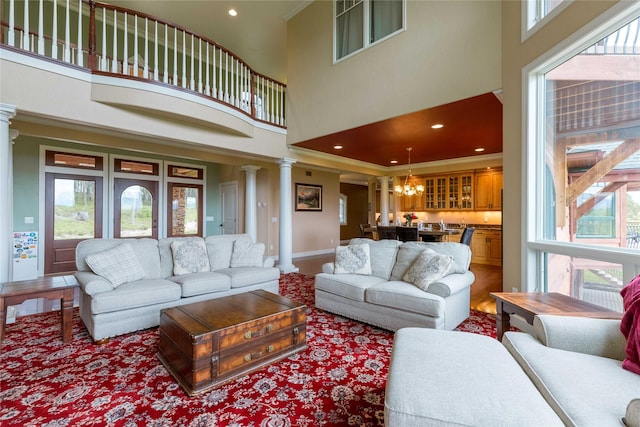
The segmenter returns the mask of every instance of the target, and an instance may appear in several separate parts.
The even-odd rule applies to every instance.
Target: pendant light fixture
[[[408,173],[404,181],[404,185],[396,185],[394,188],[395,193],[399,195],[404,195],[409,196],[418,195],[418,196],[423,194],[425,189],[423,184],[416,184],[412,176],[411,169],[411,158],[410,156],[412,148],[407,148],[408,156]]]

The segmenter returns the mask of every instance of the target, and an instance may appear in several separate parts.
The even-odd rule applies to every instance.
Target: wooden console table
[[[4,334],[6,325],[6,307],[14,305],[20,304],[26,300],[35,298],[56,299],[60,299],[61,305],[61,319],[63,342],[67,342],[71,340],[72,336],[72,323],[74,296],[74,289],[79,286],[75,278],[71,274],[66,276],[49,276],[31,280],[1,283],[0,288],[0,345],[4,338]]]
[[[544,314],[598,318],[621,319],[622,313],[618,312],[568,296],[556,293],[493,292],[489,294],[496,299],[496,319],[497,339],[501,341],[504,332],[509,331],[510,327],[510,315],[514,314],[522,316],[532,326],[535,315]]]

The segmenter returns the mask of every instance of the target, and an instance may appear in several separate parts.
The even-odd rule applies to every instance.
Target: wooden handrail
[[[250,116],[255,120],[285,128],[284,108],[286,84],[256,72],[234,53],[227,50],[216,42],[178,25],[137,11],[92,0],[74,0],[67,9],[64,2],[58,1],[56,10],[64,10],[66,15],[63,39],[58,39],[43,22],[49,22],[51,12],[45,17],[41,7],[37,10],[27,2],[14,9],[16,0],[9,0],[13,16],[9,17],[10,24],[0,19],[1,25],[11,36],[7,38],[0,30],[0,43],[9,44],[11,48],[24,51],[66,64],[75,65],[89,70],[94,73],[137,79],[168,85],[176,89],[185,89],[225,104]],[[35,14],[39,23],[37,31],[15,26],[15,20],[28,13]],[[77,34],[81,34],[82,27],[87,25],[86,40],[70,40],[71,19],[78,23]],[[140,56],[144,57],[142,76],[138,71],[131,71],[130,65],[136,65]],[[64,54],[59,58],[57,46],[64,46]],[[137,25],[141,22],[145,23],[141,31]],[[138,52],[138,46],[143,48],[143,53]],[[76,50],[74,55],[69,54],[69,50]],[[0,18],[7,20],[6,12]],[[173,40],[169,39],[168,34],[173,34]],[[15,34],[23,35],[16,40]],[[134,63],[129,63],[132,54]],[[43,28],[51,34],[44,34]],[[164,36],[159,31],[163,28]]]

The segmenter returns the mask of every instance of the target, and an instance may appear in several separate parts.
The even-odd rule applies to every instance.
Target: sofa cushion
[[[402,328],[395,334],[384,400],[385,422],[386,427],[443,426],[499,426],[540,427],[563,426],[562,422],[544,400],[526,375],[499,341],[483,335],[453,331],[444,331],[422,328]]]
[[[337,275],[324,273],[320,273],[315,276],[315,289],[321,290],[353,300],[358,301],[365,301],[365,293],[368,288],[387,281],[374,275],[367,276],[352,274],[343,274]]]
[[[132,247],[129,243],[124,243],[107,250],[86,256],[85,261],[94,273],[107,279],[112,285],[115,288],[125,283],[139,280],[145,278],[145,273]]]
[[[376,241],[371,239],[359,238],[355,238],[350,240],[349,244],[358,244],[367,243],[369,246],[371,270],[373,275],[380,277],[386,280],[390,278],[393,267],[396,261],[396,257],[398,249],[402,242],[395,240],[382,240]]]
[[[171,244],[171,248],[173,260],[173,275],[179,275],[210,271],[210,266],[205,244],[203,239],[198,238],[190,240],[174,240]]]
[[[91,300],[91,314],[96,314],[120,311],[128,309],[152,305],[179,300],[181,297],[181,292],[180,285],[171,281],[163,279],[145,279],[134,282],[126,283],[110,291],[94,294]]]
[[[622,368],[622,362],[614,359],[547,347],[530,334],[519,332],[508,332],[504,335],[502,343],[519,363],[544,397],[567,425],[578,426],[610,426],[619,425],[629,402],[640,394],[640,376]]]
[[[237,267],[233,268],[229,268],[217,270],[216,272],[228,276],[230,280],[230,284],[231,288],[239,288],[254,285],[271,281],[275,281],[279,280],[280,274],[280,270],[275,267]]]
[[[131,245],[136,256],[143,268],[145,273],[144,278],[149,279],[161,278],[161,266],[157,239],[141,238],[139,239],[89,239],[81,241],[76,248],[76,266],[78,271],[92,271],[85,261],[86,256],[113,248],[123,243]]]
[[[431,249],[438,253],[452,256],[454,261],[453,268],[450,273],[465,273],[468,269],[471,257],[471,253],[469,247],[460,243],[450,242],[405,242],[400,246],[392,272],[390,280],[402,280],[407,271],[413,262],[420,254],[425,249]]]
[[[370,253],[368,244],[354,244],[352,245],[336,247],[335,254],[335,274],[353,274],[370,275],[372,271],[371,266],[369,253]]]
[[[168,279],[181,285],[181,296],[184,298],[212,292],[219,292],[228,290],[231,286],[231,281],[229,277],[223,274],[216,272],[196,272],[198,273],[184,274],[171,277]]]
[[[251,243],[250,241],[242,240],[237,240],[233,242],[233,247],[230,262],[230,267],[234,268],[241,267],[262,267],[263,263],[263,258],[265,250],[265,245],[261,243]]]
[[[423,291],[411,284],[406,282],[391,281],[389,282],[383,282],[370,287],[366,290],[365,301],[369,303],[417,313],[434,317],[444,317],[446,304],[443,298]]]
[[[430,249],[424,249],[411,265],[403,277],[403,280],[416,286],[423,291],[427,291],[432,283],[449,274],[453,266],[453,256],[440,254]]]
[[[207,252],[209,256],[210,266],[212,271],[229,268],[231,264],[231,258],[233,250],[233,243],[237,240],[252,242],[251,237],[247,234],[231,234],[227,235],[221,235],[209,236],[204,239],[207,247]]]

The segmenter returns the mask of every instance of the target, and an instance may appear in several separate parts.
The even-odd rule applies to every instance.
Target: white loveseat
[[[451,242],[401,242],[394,240],[375,240],[360,238],[350,240],[349,245],[368,245],[371,271],[368,275],[366,269],[360,274],[341,273],[336,267],[336,263],[327,263],[323,265],[323,272],[315,275],[315,304],[317,308],[394,331],[400,328],[413,326],[437,329],[453,329],[469,316],[470,288],[476,277],[469,269],[471,254],[469,246]],[[404,280],[406,274],[411,268],[414,262],[427,249],[434,251],[438,254],[453,258],[451,267],[444,276],[421,288]]]
[[[639,427],[640,421],[636,400],[640,397],[640,375],[622,368],[626,342],[617,320],[541,315],[534,318],[533,333],[506,332],[502,343],[487,336],[455,331],[439,331],[417,328],[405,328],[396,332],[385,394],[385,423],[386,427],[467,426],[522,426],[539,427],[564,426],[587,427]]]
[[[253,244],[248,234],[235,234],[218,236],[154,239],[93,239],[82,241],[76,248],[76,277],[80,286],[80,315],[92,338],[99,341],[118,335],[159,325],[160,310],[166,308],[258,289],[278,293],[280,270],[274,267],[274,259],[263,257],[264,245]]]

